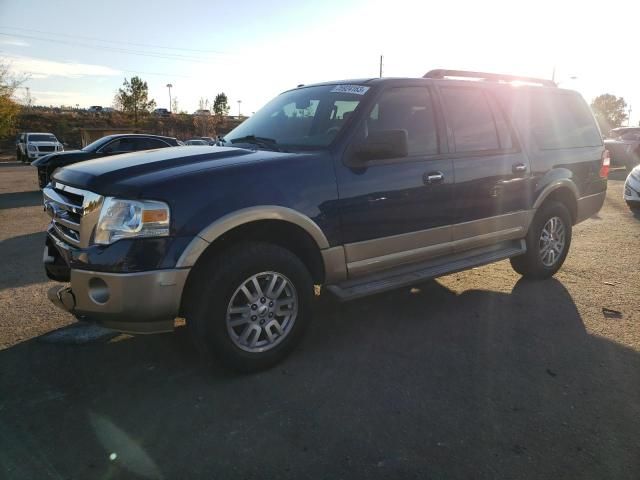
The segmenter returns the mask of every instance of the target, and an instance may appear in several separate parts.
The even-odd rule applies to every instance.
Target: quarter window
[[[530,118],[531,128],[535,141],[541,149],[551,149],[574,148],[602,145],[602,140],[592,114],[584,101],[576,95],[561,93],[537,92],[531,94],[530,101]]]
[[[500,149],[500,144],[493,114],[484,92],[478,88],[466,88],[444,87],[442,91],[447,121],[453,132],[456,152],[472,152],[492,150]],[[500,127],[507,143],[506,137],[510,139],[506,122]]]
[[[408,149],[409,155],[426,155],[435,154],[439,152],[436,124],[430,92],[424,87],[398,87],[384,91],[379,99],[372,108],[367,118],[365,135],[372,131],[391,130],[406,130],[408,138]]]

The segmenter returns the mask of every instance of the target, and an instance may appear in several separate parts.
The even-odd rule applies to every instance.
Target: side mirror
[[[408,135],[406,130],[382,130],[370,132],[368,136],[362,143],[355,145],[353,152],[355,158],[360,161],[366,161],[396,158],[400,158],[408,156]]]

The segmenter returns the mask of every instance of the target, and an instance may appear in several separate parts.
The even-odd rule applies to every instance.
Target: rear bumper
[[[577,214],[576,223],[583,221],[596,214],[601,208],[604,202],[606,195],[606,190],[596,194],[586,196],[579,199],[577,203]]]
[[[156,333],[172,330],[179,312],[183,289],[190,269],[173,269],[121,274],[89,271],[71,269],[70,274],[70,287],[55,287],[49,291],[49,298],[55,305],[84,319],[97,322],[107,327],[124,332],[135,333]]]

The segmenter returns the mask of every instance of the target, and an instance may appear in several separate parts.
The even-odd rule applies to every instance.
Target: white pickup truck
[[[32,161],[51,153],[63,151],[64,147],[52,133],[21,133],[18,137],[16,144],[16,152],[17,160],[23,162]]]

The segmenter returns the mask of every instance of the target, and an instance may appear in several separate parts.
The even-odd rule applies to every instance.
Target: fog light
[[[95,302],[99,304],[103,304],[108,301],[110,296],[108,287],[106,283],[101,279],[96,277],[92,277],[89,282],[89,295],[91,299]]]

